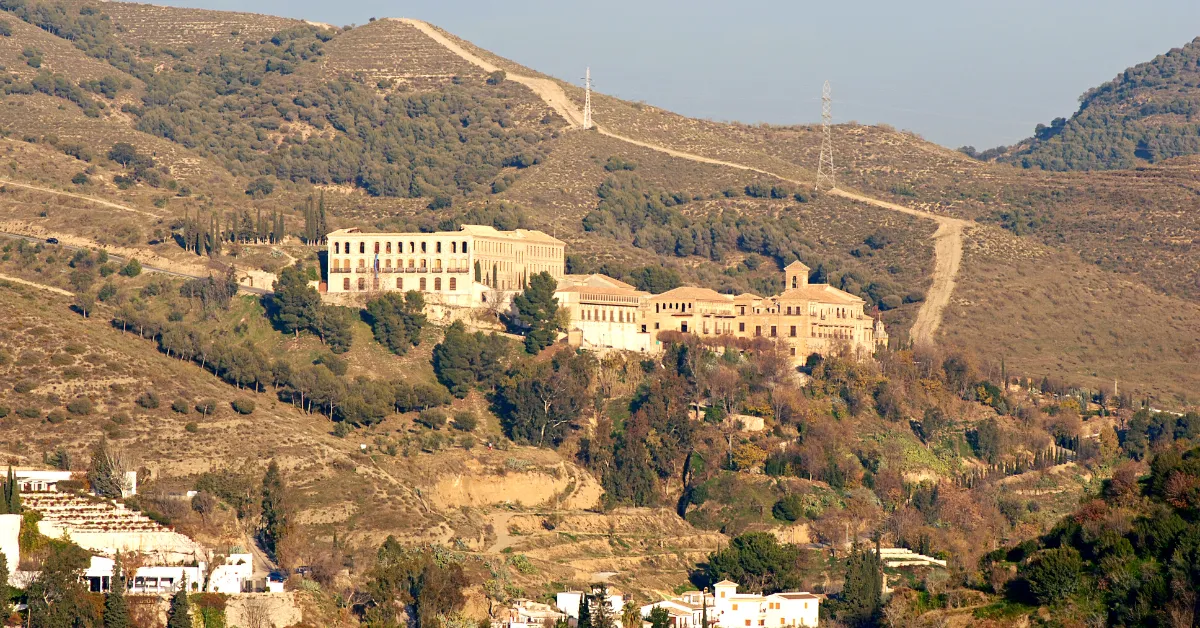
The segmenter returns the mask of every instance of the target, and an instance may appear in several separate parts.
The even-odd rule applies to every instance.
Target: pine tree
[[[289,512],[285,499],[285,489],[282,475],[276,461],[272,459],[264,476],[262,486],[262,505],[261,512],[262,534],[266,547],[274,555],[280,543],[290,530]]]
[[[592,628],[591,613],[590,609],[589,596],[586,592],[582,592],[580,598],[578,613],[577,628]]]
[[[591,624],[591,628],[614,628],[615,625],[608,599],[609,598],[606,585],[602,584],[594,588],[591,597],[592,603],[591,616],[590,620]]]
[[[110,591],[105,595],[103,617],[103,628],[128,628],[132,626],[130,619],[128,606],[124,596],[126,589],[125,579],[121,567],[121,556],[119,552],[114,563],[114,572],[110,586]]]
[[[187,588],[188,584],[185,579],[180,588],[174,595],[171,600],[168,616],[167,628],[192,628],[192,620],[190,614],[190,606],[187,595]]]
[[[513,303],[517,311],[515,318],[516,327],[524,332],[526,337],[525,344],[526,351],[531,354],[536,354],[555,341],[559,329],[558,304],[554,294],[558,284],[548,272],[540,272],[533,276],[528,287],[520,294],[514,297]]]
[[[7,562],[7,556],[0,552],[0,615],[7,616],[10,610],[10,603],[11,591],[8,583],[10,574]]]

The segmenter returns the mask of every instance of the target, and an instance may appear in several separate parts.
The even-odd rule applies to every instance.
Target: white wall
[[[19,538],[21,515],[13,514],[2,514],[0,518],[0,552],[5,556],[10,576],[10,584],[20,562]]]

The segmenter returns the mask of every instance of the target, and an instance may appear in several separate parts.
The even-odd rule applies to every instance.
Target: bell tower
[[[797,260],[785,267],[785,290],[800,288],[808,286],[809,267]]]

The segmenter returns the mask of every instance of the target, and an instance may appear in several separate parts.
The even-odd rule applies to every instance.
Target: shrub
[[[152,390],[147,390],[135,400],[136,404],[146,409],[155,409],[159,407],[160,403],[159,396]]]
[[[497,70],[490,73],[485,81],[489,85],[498,85],[504,82],[506,78],[506,73],[502,70]]]
[[[191,433],[198,433],[199,427],[196,422],[188,422],[184,428],[186,432]]]
[[[348,369],[348,365],[347,361],[330,353],[319,356],[314,362],[314,364],[322,364],[327,367],[330,371],[339,376],[344,376]]]
[[[76,185],[83,185],[89,183],[90,180],[87,174],[83,172],[79,172],[72,177],[71,182]]]
[[[344,438],[350,434],[352,430],[348,423],[344,421],[340,421],[335,424],[333,431],[333,436],[340,438]]]
[[[235,399],[231,404],[231,407],[238,413],[242,415],[248,415],[254,412],[256,406],[254,401],[250,399],[243,399]]]
[[[50,412],[46,417],[46,421],[52,424],[58,424],[66,421],[68,417],[62,410],[57,409]]]
[[[467,411],[461,411],[454,414],[453,427],[459,431],[468,432],[475,430],[478,425],[478,418],[473,412]]]
[[[772,514],[775,518],[783,521],[794,522],[802,518],[804,514],[804,506],[802,498],[798,495],[790,494],[776,502],[772,509]]]
[[[6,418],[11,412],[10,408],[6,406],[0,405],[0,419]]]
[[[217,405],[216,400],[210,398],[208,399],[204,399],[197,403],[195,407],[196,411],[203,415],[207,416],[211,415],[216,411]]]
[[[253,180],[246,189],[246,194],[253,196],[266,196],[271,194],[274,190],[274,183],[269,179],[264,177],[260,177]]]
[[[28,379],[24,379],[17,382],[13,387],[14,391],[21,394],[27,393],[36,388],[36,382]]]
[[[66,406],[67,411],[75,415],[84,416],[92,414],[95,410],[95,405],[89,397],[81,396],[69,402]]]
[[[25,407],[18,410],[17,413],[20,417],[31,419],[36,419],[41,417],[41,413],[40,409],[32,407]]]
[[[446,425],[447,417],[445,412],[439,409],[432,408],[421,411],[416,420],[418,423],[432,429],[440,429]]]
[[[903,303],[901,297],[894,295],[886,295],[880,301],[880,309],[885,311],[897,308]]]
[[[183,399],[177,399],[171,403],[171,409],[177,413],[187,415],[190,411],[191,407],[189,402]]]
[[[126,265],[121,269],[120,274],[127,277],[136,277],[142,272],[142,268],[137,259],[130,259]]]
[[[1028,583],[1030,591],[1040,604],[1047,604],[1060,600],[1064,600],[1072,594],[1078,586],[1082,563],[1080,555],[1073,547],[1064,547],[1039,551],[1022,569],[1022,575]]]

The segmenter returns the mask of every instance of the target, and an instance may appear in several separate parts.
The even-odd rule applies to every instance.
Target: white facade
[[[231,554],[225,559],[225,563],[215,567],[212,573],[209,577],[208,592],[214,593],[235,594],[245,591],[247,582],[251,581],[253,576],[253,558],[251,554]]]
[[[710,618],[714,619],[721,628],[771,628],[814,627],[818,625],[820,596],[804,592],[783,592],[769,595],[738,593],[738,584],[725,580],[714,585],[714,598],[715,618],[710,611]]]
[[[566,591],[560,592],[556,595],[556,607],[571,620],[578,620],[578,613],[581,597],[585,594],[581,591]],[[615,616],[619,617],[622,608],[624,604],[624,597],[618,592],[610,590],[606,598],[606,601],[609,609]]]
[[[186,583],[190,591],[199,591],[203,583],[205,566],[203,562],[195,566],[145,566],[137,568],[132,577],[126,576],[127,589],[130,594],[168,595],[175,592]],[[103,592],[111,590],[115,562],[112,558],[93,556],[88,569],[84,572],[84,577],[88,582],[90,591]]]
[[[18,569],[20,559],[19,536],[22,515],[14,514],[2,514],[0,518],[0,551],[5,557],[10,576],[9,577],[10,583],[16,584],[12,580]]]

